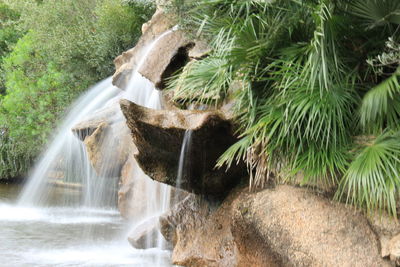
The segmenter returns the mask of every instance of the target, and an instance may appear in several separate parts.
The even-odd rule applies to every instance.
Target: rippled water
[[[0,185],[0,266],[139,266],[147,267],[158,266],[170,266],[170,252],[157,249],[139,250],[133,249],[126,240],[126,231],[129,227],[116,210],[108,209],[73,208],[52,206],[45,208],[22,207],[14,204],[19,191],[19,185]],[[70,194],[77,194],[73,190]]]

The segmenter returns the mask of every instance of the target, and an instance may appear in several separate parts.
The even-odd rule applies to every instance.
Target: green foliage
[[[35,52],[33,45],[34,40],[32,34],[28,34],[18,41],[18,42],[12,53],[6,58],[4,64],[7,92],[1,99],[0,114],[0,123],[7,134],[4,138],[2,146],[12,148],[3,150],[3,162],[11,161],[15,162],[15,166],[5,164],[1,170],[2,177],[21,175],[29,167],[32,160],[41,150],[41,145],[45,143],[54,126],[55,120],[62,115],[64,109],[78,93],[74,84],[70,84],[70,75],[65,72],[57,70],[55,64],[51,62],[44,63],[40,54]]]
[[[88,85],[113,73],[113,59],[123,51],[131,47],[139,39],[141,32],[141,26],[150,16],[154,12],[154,7],[146,2],[137,1],[128,5],[123,5],[120,0],[89,0],[85,1],[51,0],[44,1],[38,5],[34,0],[27,1],[23,0],[18,5],[22,12],[23,29],[34,31],[36,40],[35,47],[63,69],[73,73],[77,80],[84,81]]]
[[[6,92],[0,99],[0,127],[1,131],[0,146],[0,179],[24,175],[52,133],[58,120],[62,118],[66,109],[75,98],[91,84],[110,75],[114,71],[113,59],[123,51],[133,46],[140,36],[141,26],[150,17],[155,7],[147,1],[133,1],[124,4],[119,0],[47,0],[43,1],[27,0],[8,1],[8,4],[19,13],[12,13],[13,22],[9,23],[17,36],[4,38],[9,50],[4,52],[0,73],[4,80]],[[2,31],[1,27],[0,32],[0,45],[2,45]],[[3,18],[2,7],[0,4],[0,14]]]
[[[12,9],[7,5],[0,1],[0,94],[3,94],[5,92],[4,77],[2,69],[2,64],[4,57],[8,55],[12,49],[15,44],[22,35],[22,34],[17,28],[17,23],[19,19],[19,13]]]
[[[169,88],[174,90],[174,99],[178,101],[212,103],[217,105],[228,99],[232,99],[235,105],[234,109],[240,140],[225,152],[217,163],[217,167],[230,166],[234,161],[245,160],[250,170],[250,187],[263,187],[271,172],[283,181],[303,175],[303,184],[312,185],[323,182],[338,187],[337,198],[347,200],[369,210],[384,209],[396,216],[396,207],[393,203],[398,200],[398,183],[392,173],[400,171],[396,147],[390,147],[398,138],[394,132],[398,130],[400,98],[398,49],[396,36],[399,30],[400,5],[397,0],[340,1],[326,0],[304,0],[245,1],[223,0],[177,1],[169,9],[179,14],[182,25],[195,36],[200,36],[208,41],[212,50],[210,56],[202,60],[192,62],[170,81]],[[365,149],[359,149],[358,136],[370,135],[372,131],[379,136]]]
[[[354,159],[345,173],[336,197],[340,199],[344,197],[347,201],[361,207],[366,207],[369,211],[377,209],[386,209],[392,216],[397,216],[397,209],[396,204],[399,196],[400,184],[400,133],[387,131],[377,137],[370,143],[366,143],[356,150],[354,154]]]

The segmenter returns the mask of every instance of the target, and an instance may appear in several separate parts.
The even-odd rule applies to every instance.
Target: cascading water
[[[132,74],[126,90],[122,91],[111,85],[110,77],[92,88],[74,104],[50,146],[43,155],[30,176],[29,181],[20,195],[17,206],[8,203],[0,202],[0,240],[0,257],[13,266],[69,266],[73,265],[90,266],[130,265],[135,266],[169,266],[169,252],[162,250],[164,241],[160,233],[152,242],[156,244],[153,249],[141,250],[133,250],[126,242],[127,223],[122,220],[113,206],[115,199],[116,179],[110,179],[109,173],[96,173],[88,160],[85,147],[71,131],[73,127],[92,114],[104,108],[116,108],[115,116],[106,121],[112,126],[117,122],[124,119],[117,103],[119,99],[125,98],[143,106],[156,109],[161,108],[160,96],[153,84],[137,72],[159,40],[173,31],[173,29],[162,34],[142,51],[142,57]],[[145,212],[136,216],[135,224],[154,218],[167,210],[170,203],[170,187],[151,180],[137,167],[136,174],[143,183],[148,199]],[[106,154],[112,147],[113,134],[106,134],[102,144],[101,151]],[[61,185],[68,188],[49,187],[48,182]],[[112,160],[105,160],[112,164]]]
[[[96,85],[80,98],[76,102],[60,127],[57,134],[45,152],[29,177],[28,183],[23,190],[18,203],[23,206],[36,206],[44,204],[51,193],[52,188],[47,186],[50,179],[58,173],[62,174],[63,182],[68,183],[80,183],[84,185],[90,180],[95,180],[95,174],[88,161],[84,145],[73,135],[71,129],[86,116],[103,106],[107,102],[118,94],[120,90],[111,84],[112,77],[110,77]],[[63,199],[62,206],[69,204],[77,204],[75,199]],[[89,190],[90,186],[86,186],[87,190]]]
[[[184,136],[181,149],[179,160],[178,171],[176,181],[176,186],[177,188],[181,188],[183,177],[185,175],[184,171],[190,171],[190,165],[189,167],[190,161],[189,156],[192,140],[193,130],[186,130]],[[174,204],[178,203],[179,196],[180,195],[176,194],[174,200]]]

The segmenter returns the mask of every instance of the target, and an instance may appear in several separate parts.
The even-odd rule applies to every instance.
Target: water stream
[[[142,57],[132,74],[126,90],[122,91],[111,84],[111,78],[106,79],[95,86],[77,100],[55,134],[54,139],[38,161],[21,193],[14,186],[0,185],[0,250],[1,266],[170,266],[170,251],[164,250],[165,244],[161,234],[149,242],[154,243],[153,248],[143,250],[131,248],[127,240],[127,233],[143,222],[157,217],[169,208],[171,187],[153,181],[137,167],[136,174],[145,184],[147,199],[146,210],[141,214],[137,214],[137,219],[133,223],[123,220],[116,209],[117,179],[112,179],[109,173],[96,173],[89,162],[83,143],[70,130],[81,121],[106,108],[116,109],[115,115],[107,121],[111,126],[124,119],[117,103],[119,99],[126,98],[140,105],[157,109],[161,108],[160,96],[152,83],[140,75],[137,71],[144,62],[158,41],[173,31],[171,30],[162,34],[142,51]],[[105,136],[101,149],[104,153],[113,148],[111,144],[114,136]],[[54,181],[69,186],[64,188],[49,185],[49,181],[54,185]]]

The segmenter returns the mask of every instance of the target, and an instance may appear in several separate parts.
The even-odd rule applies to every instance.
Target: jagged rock
[[[142,107],[126,100],[121,100],[121,108],[127,120],[127,124],[131,131],[133,140],[138,150],[135,157],[143,171],[153,179],[188,191],[210,196],[220,196],[225,194],[239,182],[241,178],[246,172],[246,168],[240,165],[231,167],[228,171],[224,169],[215,169],[216,161],[226,149],[237,140],[233,135],[230,122],[224,119],[223,114],[217,111],[160,110],[154,110]],[[181,182],[177,185],[176,180],[180,153],[184,136],[186,130],[192,131],[191,145],[186,157],[189,164],[183,173]]]
[[[131,154],[125,164],[123,168],[122,168],[118,194],[118,208],[122,216],[127,219],[132,220],[139,221],[143,219],[141,216],[146,216],[146,209],[149,201],[153,202],[162,200],[158,199],[156,200],[154,195],[150,201],[147,189],[157,187],[160,183],[151,179],[143,173],[134,158],[132,154]],[[170,188],[171,192],[170,193],[171,203],[178,201],[185,197],[186,193],[182,192],[174,188]]]
[[[182,67],[192,58],[200,58],[205,56],[210,51],[205,42],[190,39],[181,31],[177,29],[173,30],[175,22],[171,17],[166,15],[162,9],[158,9],[150,21],[143,25],[142,29],[143,34],[136,46],[116,58],[114,62],[116,67],[116,71],[113,77],[113,84],[121,89],[125,89],[134,69],[152,82],[157,88],[162,89],[165,87],[165,79]],[[152,43],[154,45],[151,48],[151,53],[147,53]],[[160,38],[162,34],[169,30],[171,31]],[[146,60],[142,61],[143,56]],[[153,43],[157,39],[157,43]]]
[[[124,122],[121,121],[111,127],[109,124],[103,123],[99,126],[93,134],[85,138],[84,142],[90,162],[98,175],[108,177],[119,177],[121,170],[129,155],[130,151],[134,150],[130,137]]]
[[[89,116],[86,117],[80,122],[72,128],[72,131],[76,137],[82,141],[84,141],[86,137],[92,135],[97,129],[101,124],[113,123],[117,122],[114,119],[120,111],[118,105],[112,105],[114,106],[107,107],[101,110],[99,110]]]
[[[342,204],[334,203],[305,189],[288,186],[278,186],[273,189],[268,189],[255,193],[249,193],[247,188],[233,193],[219,206],[214,208],[208,204],[197,199],[190,199],[178,206],[160,220],[163,235],[174,244],[173,257],[173,263],[189,267],[198,266],[236,266],[240,267],[285,266],[390,266],[390,262],[380,257],[379,241],[364,216]]]
[[[129,130],[126,126],[118,106],[118,104],[98,111],[83,120],[72,129],[75,135],[83,141],[91,164],[94,169],[99,176],[110,177],[119,177],[121,170],[127,159],[129,154],[135,149],[130,137]]]
[[[122,216],[127,219],[133,219],[135,216],[135,214],[143,214],[145,207],[146,192],[140,182],[141,177],[135,177],[135,175],[138,171],[137,169],[138,167],[136,162],[133,157],[134,156],[129,156],[126,162],[121,171],[121,176],[119,184],[118,199],[118,208]]]

